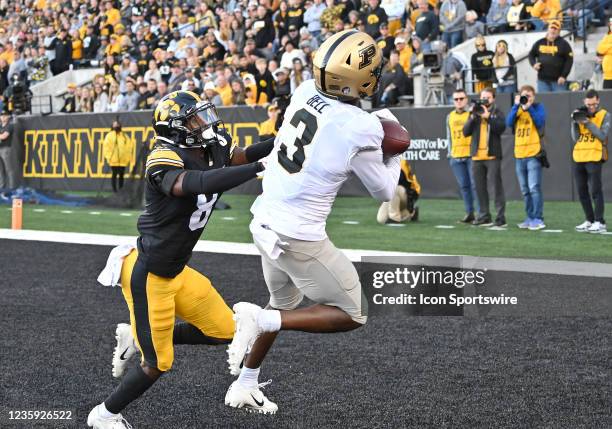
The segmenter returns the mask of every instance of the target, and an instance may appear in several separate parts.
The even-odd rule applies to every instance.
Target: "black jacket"
[[[494,106],[488,121],[489,125],[488,154],[490,156],[494,156],[498,159],[502,158],[501,136],[505,129],[505,115],[500,109]],[[471,156],[475,156],[477,152],[480,138],[480,130],[481,120],[480,116],[471,114],[464,125],[463,132],[464,136],[472,136],[470,152]]]
[[[495,71],[493,63],[494,52],[487,50],[482,51],[478,51],[473,54],[471,58],[471,64],[472,70],[474,75],[478,81],[495,81]]]
[[[536,63],[541,63],[541,67],[537,75],[539,80],[548,81],[557,81],[559,77],[567,78],[571,70],[573,63],[573,52],[569,43],[560,37],[557,37],[554,42],[550,42],[545,38],[538,40],[532,47],[529,54],[529,60],[532,66]]]
[[[381,24],[388,22],[388,18],[386,13],[384,9],[379,6],[378,5],[375,9],[367,8],[365,12],[362,13],[361,18],[364,24],[365,28],[365,32],[371,36],[375,39],[379,37],[380,33],[379,29]]]

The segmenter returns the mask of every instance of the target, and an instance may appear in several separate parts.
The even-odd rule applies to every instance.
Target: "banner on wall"
[[[148,111],[114,114],[80,114],[19,117],[16,124],[13,144],[22,165],[20,179],[22,184],[40,189],[86,191],[110,190],[110,170],[104,161],[102,143],[112,121],[119,116],[123,129],[135,142],[133,161],[129,168],[130,180],[139,180],[147,147],[155,135],[150,124],[152,112]],[[411,147],[404,155],[411,163],[422,186],[422,196],[426,198],[458,197],[458,189],[447,159],[448,145],[445,122],[450,107],[434,108],[398,108],[392,110],[413,137]],[[582,103],[583,94],[575,93],[537,94],[537,100],[543,103],[547,110],[546,141],[547,151],[552,167],[543,171],[543,191],[545,200],[567,200],[576,199],[572,172],[570,126],[570,113]],[[263,107],[219,108],[219,113],[235,142],[243,147],[258,141],[259,125],[268,118]],[[513,152],[513,140],[511,130],[506,130],[502,138],[503,153],[502,172],[506,198],[511,199],[522,199],[515,172]],[[367,195],[367,191],[357,179],[350,179],[340,191],[345,195]],[[252,180],[235,191],[251,193],[261,192],[260,181]],[[510,110],[511,100],[509,94],[502,94],[496,102],[505,114]],[[612,106],[612,94],[603,91],[601,102],[603,107]],[[612,186],[604,187],[607,199],[612,198]],[[604,184],[607,173],[604,167]]]

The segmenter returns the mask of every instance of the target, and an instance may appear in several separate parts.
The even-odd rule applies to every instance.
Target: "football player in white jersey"
[[[335,34],[323,43],[314,58],[314,79],[302,83],[293,94],[267,164],[263,180],[263,191],[251,208],[254,218],[250,226],[254,241],[262,256],[262,268],[271,299],[266,310],[248,302],[235,304],[236,333],[228,349],[230,373],[240,376],[230,387],[225,398],[225,405],[266,413],[275,413],[279,407],[264,396],[258,383],[259,368],[279,330],[294,330],[318,333],[350,331],[364,325],[367,319],[367,301],[363,294],[357,271],[348,258],[331,243],[325,231],[326,221],[338,191],[352,173],[356,174],[376,200],[387,201],[393,197],[400,173],[400,156],[383,157],[381,145],[384,135],[380,119],[358,107],[359,99],[375,94],[382,66],[382,53],[374,41],[368,34],[354,30],[348,30]],[[315,303],[312,307],[296,309],[305,295]]]

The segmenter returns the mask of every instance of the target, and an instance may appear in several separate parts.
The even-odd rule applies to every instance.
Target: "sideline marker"
[[[21,230],[22,228],[23,215],[22,211],[23,207],[23,200],[19,198],[12,199],[12,229],[17,230]]]

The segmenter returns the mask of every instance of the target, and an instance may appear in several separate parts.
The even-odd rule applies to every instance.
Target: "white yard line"
[[[453,255],[441,255],[373,250],[342,249],[349,259],[354,262],[361,262],[362,258],[367,257],[368,261],[404,265],[408,263],[412,265],[437,266],[442,263],[446,266],[455,266],[474,269],[484,269],[498,271],[523,272],[594,277],[612,277],[612,264],[585,262],[533,259],[481,257]],[[0,239],[7,239],[110,246],[114,246],[122,244],[135,244],[136,236],[128,236],[48,231],[22,230],[0,229]],[[239,243],[201,240],[196,245],[193,251],[214,253],[244,255],[260,255],[253,243]]]

